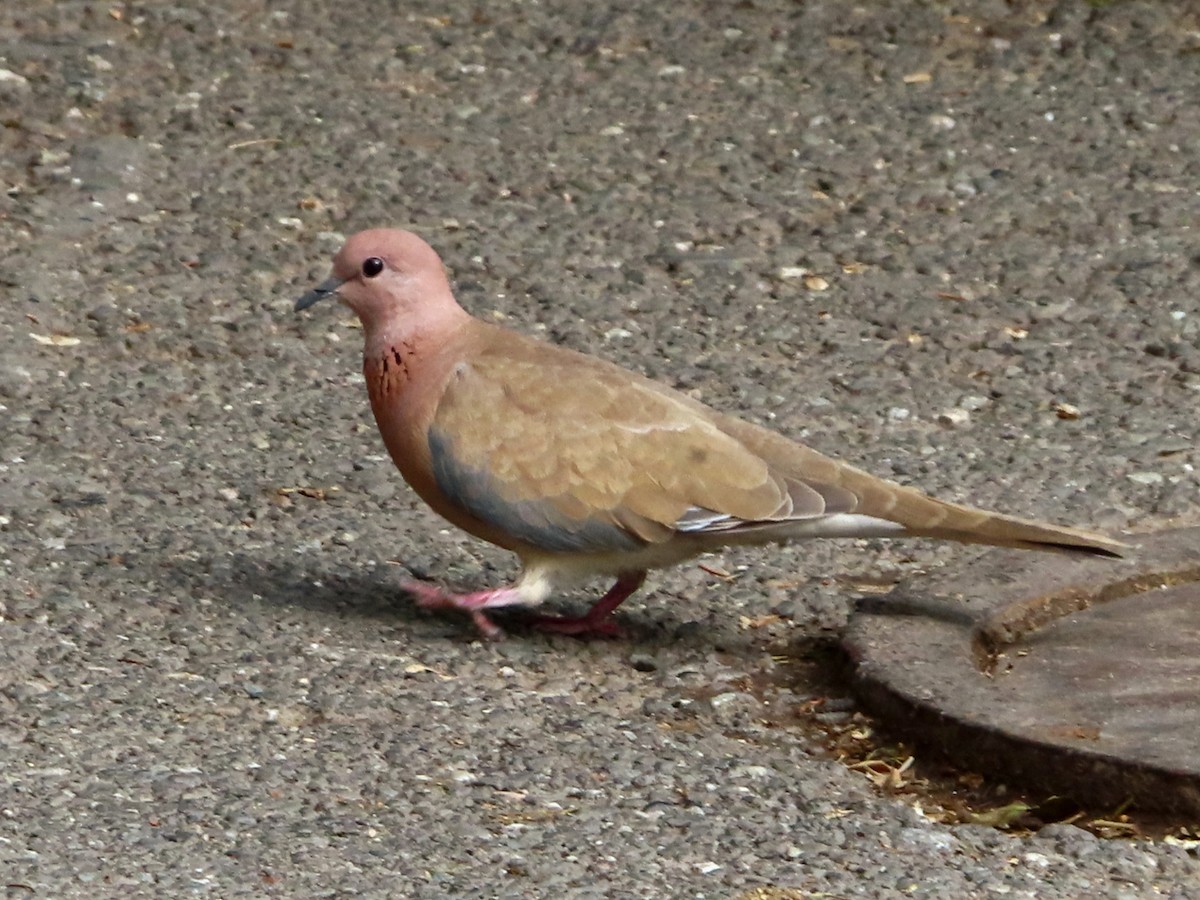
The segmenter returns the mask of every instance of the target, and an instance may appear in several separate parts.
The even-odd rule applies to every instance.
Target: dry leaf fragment
[[[826,44],[831,50],[843,52],[853,52],[859,50],[862,46],[861,42],[852,38],[836,35],[826,37]]]
[[[1172,834],[1168,834],[1162,838],[1162,843],[1173,846],[1180,847],[1190,852],[1196,852],[1200,847],[1200,840],[1188,837],[1182,837]]]
[[[1135,836],[1141,831],[1136,823],[1125,821],[1123,816],[1122,820],[1100,819],[1089,820],[1088,824],[1097,830],[1102,836],[1109,837]]]
[[[234,150],[255,146],[274,144],[280,143],[282,139],[278,138],[260,138],[258,139],[251,139],[237,142],[227,145],[227,149]]]
[[[836,581],[851,590],[861,593],[883,595],[890,593],[897,587],[899,576],[882,576],[846,575],[837,577]]]
[[[293,487],[281,487],[276,489],[277,495],[284,496],[288,496],[292,494],[296,494],[313,499],[322,500],[327,499],[329,493],[340,489],[335,486],[327,489],[314,487],[299,486]]]
[[[1029,805],[1020,801],[1016,801],[1005,806],[983,812],[971,813],[967,818],[970,823],[999,828],[1009,827],[1030,809]]]
[[[879,788],[889,790],[898,790],[906,786],[907,780],[904,776],[913,766],[914,758],[910,756],[898,765],[881,759],[865,760],[849,765],[850,769],[863,772]]]
[[[29,336],[36,342],[40,344],[50,346],[67,347],[76,346],[82,342],[79,338],[61,334],[57,334],[43,335],[29,332]]]

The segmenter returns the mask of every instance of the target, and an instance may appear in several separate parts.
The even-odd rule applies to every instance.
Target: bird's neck
[[[364,357],[364,374],[372,410],[387,449],[407,481],[421,493],[428,480],[428,444],[424,439],[449,373],[470,342],[467,328],[460,327],[432,332],[405,330],[368,332]],[[472,321],[464,314],[465,325]]]
[[[438,363],[446,357],[446,349],[454,346],[462,329],[472,319],[459,307],[455,306],[444,315],[423,317],[421,322],[390,323],[366,331],[364,350],[364,373],[372,402],[397,403],[417,383],[440,376]]]

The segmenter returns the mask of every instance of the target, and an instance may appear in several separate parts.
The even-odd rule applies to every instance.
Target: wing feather
[[[691,509],[712,511],[714,528],[724,531],[738,523],[823,514],[826,504],[821,492],[778,475],[759,455],[717,426],[707,409],[617,368],[552,353],[526,361],[503,353],[485,353],[457,367],[437,407],[429,432],[435,479],[443,495],[478,518],[540,548],[607,552],[667,540],[680,530],[696,531],[696,521],[682,525]]]

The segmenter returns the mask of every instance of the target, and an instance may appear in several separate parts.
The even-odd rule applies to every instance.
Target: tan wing
[[[826,497],[819,491],[773,472],[763,459],[715,425],[707,409],[609,364],[542,345],[522,342],[522,354],[482,353],[457,368],[436,410],[429,433],[434,478],[446,498],[486,523],[535,546],[554,551],[606,552],[669,539],[677,531],[701,530],[704,524],[817,517],[827,511]]]

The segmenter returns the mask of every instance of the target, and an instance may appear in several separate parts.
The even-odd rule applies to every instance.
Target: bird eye
[[[378,257],[370,257],[365,260],[362,265],[362,273],[367,278],[374,278],[382,272],[385,266],[384,261]]]

